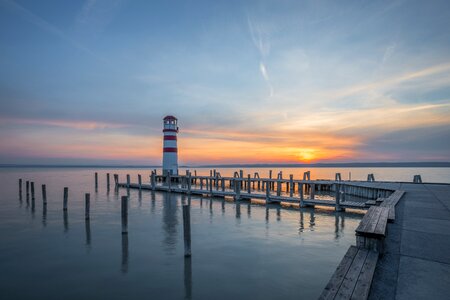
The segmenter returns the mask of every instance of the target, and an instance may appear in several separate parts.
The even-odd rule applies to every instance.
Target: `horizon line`
[[[441,168],[450,167],[450,162],[340,162],[338,163],[256,163],[224,164],[213,164],[191,165],[180,165],[179,168],[234,168],[238,167],[251,168],[288,167],[443,167]],[[0,168],[162,168],[161,165],[129,164],[120,164],[116,165],[112,164],[0,164]]]

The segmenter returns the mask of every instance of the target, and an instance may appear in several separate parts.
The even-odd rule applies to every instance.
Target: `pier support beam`
[[[122,229],[122,234],[127,234],[128,232],[128,196],[122,196],[121,201],[121,211]]]

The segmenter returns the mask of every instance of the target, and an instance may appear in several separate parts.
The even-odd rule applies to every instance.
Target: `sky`
[[[0,164],[162,164],[162,120],[165,115],[175,115],[179,121],[178,152],[180,164],[286,163],[450,161],[450,1],[286,1],[282,0],[236,1],[55,0],[27,1],[0,0]]]

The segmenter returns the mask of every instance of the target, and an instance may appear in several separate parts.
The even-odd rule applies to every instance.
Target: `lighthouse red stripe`
[[[175,152],[175,153],[177,152],[177,148],[173,147],[164,147],[163,150],[163,152]]]
[[[174,136],[164,136],[164,140],[177,140],[177,136],[173,135]]]

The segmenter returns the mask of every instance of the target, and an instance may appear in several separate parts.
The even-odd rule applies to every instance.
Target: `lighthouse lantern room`
[[[178,175],[178,166],[177,135],[178,131],[177,118],[171,115],[164,117],[163,121],[164,125],[163,131],[164,135],[163,148],[163,175],[165,176],[169,174],[172,175]]]

